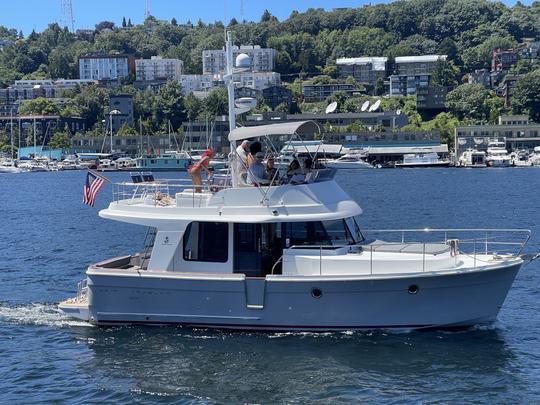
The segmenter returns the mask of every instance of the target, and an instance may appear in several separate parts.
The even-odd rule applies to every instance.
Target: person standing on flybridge
[[[234,157],[236,162],[236,173],[238,181],[238,184],[244,184],[246,180],[242,175],[247,172],[247,166],[249,151],[249,140],[244,140],[236,149],[236,156]]]
[[[200,160],[195,164],[188,168],[188,172],[192,178],[192,181],[195,187],[195,193],[201,193],[202,189],[201,170],[205,170],[207,177],[211,177],[211,173],[208,167],[210,160],[213,155],[213,150],[209,147],[203,154]]]

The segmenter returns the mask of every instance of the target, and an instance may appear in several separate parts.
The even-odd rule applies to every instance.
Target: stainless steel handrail
[[[361,248],[364,252],[369,245],[370,274],[373,274],[374,261],[373,256],[377,249],[386,246],[407,245],[399,251],[402,252],[407,246],[416,245],[421,245],[423,251],[414,253],[422,255],[422,272],[426,272],[426,256],[432,254],[426,251],[426,245],[437,244],[448,245],[448,232],[480,232],[484,233],[484,238],[458,239],[459,245],[472,245],[472,252],[461,251],[458,253],[473,259],[473,268],[477,268],[477,261],[486,263],[486,260],[478,258],[477,245],[480,242],[484,248],[483,255],[487,256],[490,254],[496,255],[500,253],[493,250],[490,252],[488,247],[505,246],[519,246],[518,252],[510,254],[513,258],[521,255],[524,248],[530,239],[531,235],[531,231],[527,229],[476,229],[472,228],[462,229],[454,228],[456,229],[429,229],[430,232],[444,232],[445,236],[444,240],[435,240],[427,242],[423,241],[398,242],[390,242],[382,241],[376,244],[365,244],[359,243],[355,244],[321,245],[293,245],[284,250],[283,254],[273,266],[272,272],[277,263],[283,260],[289,250],[298,250],[302,249],[318,251],[319,261],[319,273],[322,275],[323,250],[334,250],[343,248],[356,249]],[[488,235],[495,233],[501,234],[512,233],[523,234],[524,240],[519,242],[498,241]],[[416,232],[426,232],[426,229],[402,229],[398,230],[371,230],[365,231],[365,233],[372,232],[390,233],[391,232],[401,232],[402,234]],[[329,254],[325,257],[332,257]],[[401,239],[404,241],[404,235]]]

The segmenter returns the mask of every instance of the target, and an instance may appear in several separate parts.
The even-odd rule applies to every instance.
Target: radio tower
[[[70,0],[60,0],[61,13],[61,17],[60,24],[63,27],[68,27],[68,30],[69,28],[71,32],[74,32],[74,21],[73,16],[72,1]]]
[[[150,8],[150,0],[145,0],[145,4],[144,19],[146,20],[151,15]]]
[[[242,0],[240,2],[240,23],[243,24],[244,22],[244,1]]]

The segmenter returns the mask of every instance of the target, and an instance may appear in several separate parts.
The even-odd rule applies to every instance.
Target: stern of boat
[[[67,315],[74,318],[85,321],[89,321],[88,294],[87,278],[85,278],[78,283],[76,296],[63,301],[58,304],[59,309],[63,311]]]

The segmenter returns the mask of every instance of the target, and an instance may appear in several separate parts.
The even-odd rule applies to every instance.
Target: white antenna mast
[[[234,90],[233,71],[234,67],[233,62],[232,35],[231,31],[226,31],[226,73],[223,78],[227,86],[228,100],[229,133],[233,131],[236,127],[235,98]],[[237,181],[234,161],[237,157],[233,155],[233,161],[230,165],[231,178],[233,187],[237,187]],[[230,152],[234,155],[236,148],[235,141],[230,141]]]
[[[61,13],[61,17],[60,24],[62,28],[64,27],[68,27],[68,29],[72,32],[74,32],[74,22],[72,5],[72,1],[70,0],[62,0],[60,1]]]
[[[150,7],[150,0],[145,0],[145,6],[144,17],[145,21],[151,14]]]

